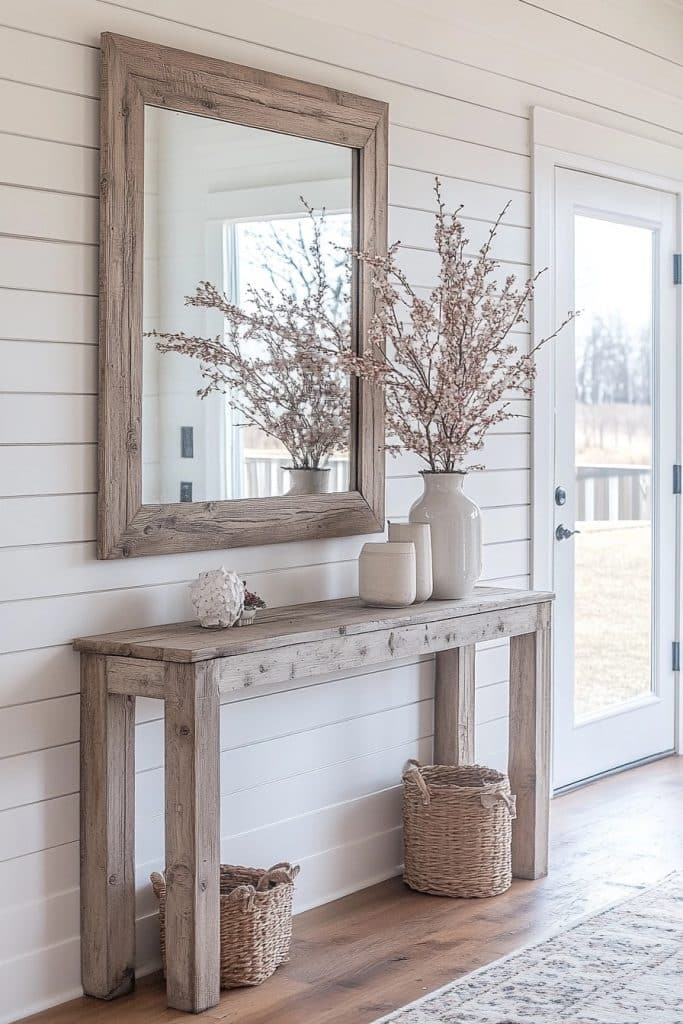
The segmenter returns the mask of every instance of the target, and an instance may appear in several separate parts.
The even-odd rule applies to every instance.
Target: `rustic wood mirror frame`
[[[352,410],[351,490],[332,494],[148,505],[142,504],[142,300],[143,290],[144,106],[148,104],[354,148],[353,218],[358,248],[386,251],[387,189],[387,104],[332,89],[105,32],[102,37],[100,253],[100,344],[98,558],[113,558],[311,539],[374,532],[384,529],[384,418],[382,397],[365,383],[352,385]],[[353,271],[352,336],[359,352],[365,345],[374,298],[368,273],[362,265]]]

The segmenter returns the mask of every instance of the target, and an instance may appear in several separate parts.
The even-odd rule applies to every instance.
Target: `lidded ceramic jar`
[[[414,542],[369,543],[363,546],[359,559],[359,596],[365,605],[380,607],[403,607],[411,605],[416,599],[416,555]]]

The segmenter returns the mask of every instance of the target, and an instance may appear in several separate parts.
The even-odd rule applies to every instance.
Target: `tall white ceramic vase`
[[[481,514],[479,507],[464,492],[465,473],[447,473],[423,472],[424,494],[410,509],[409,518],[411,523],[429,523],[431,527],[433,578],[432,599],[454,599],[466,597],[471,593],[482,572]]]

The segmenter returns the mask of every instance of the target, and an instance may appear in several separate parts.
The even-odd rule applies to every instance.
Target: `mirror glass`
[[[348,148],[184,113],[145,106],[145,140],[142,428],[143,502],[147,504],[251,498],[340,491],[355,487],[348,454],[352,451],[352,382],[336,363],[335,353],[350,346],[352,315],[348,250],[355,245],[352,212],[354,153]]]

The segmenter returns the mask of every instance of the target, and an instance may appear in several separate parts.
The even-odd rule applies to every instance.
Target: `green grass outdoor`
[[[577,719],[593,716],[612,706],[648,693],[650,689],[650,611],[651,533],[649,523],[638,522],[603,523],[579,523],[582,532],[575,537],[576,577],[576,677],[575,712]]]

